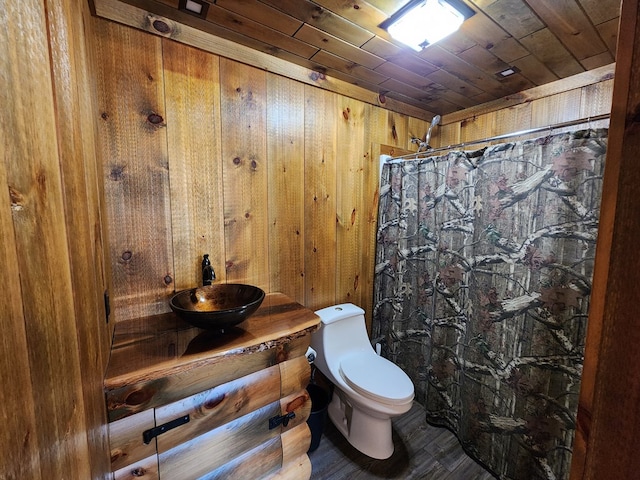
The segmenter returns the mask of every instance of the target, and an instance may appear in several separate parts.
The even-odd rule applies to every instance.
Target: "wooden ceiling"
[[[320,75],[330,76],[358,86],[434,114],[444,114],[470,107],[614,62],[619,18],[620,0],[463,0],[477,13],[464,23],[461,29],[440,42],[417,52],[393,40],[379,25],[408,0],[197,0],[209,4],[204,18],[179,11],[179,0],[124,0],[124,2],[316,71]],[[498,73],[510,68],[518,72],[503,79]]]

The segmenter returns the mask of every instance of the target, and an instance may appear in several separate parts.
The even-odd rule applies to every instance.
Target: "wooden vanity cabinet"
[[[317,316],[280,294],[270,294],[245,328],[227,344],[198,329],[179,330],[175,345],[157,335],[143,338],[144,346],[117,337],[112,354],[113,366],[105,383],[110,420],[109,426],[113,479],[149,479],[176,480],[199,479],[303,479],[311,477],[311,466],[306,453],[312,437],[306,422],[311,410],[311,401],[306,389],[310,379],[310,367],[304,354],[310,343],[310,335],[317,327]],[[124,359],[115,357],[137,351],[158,351],[157,345],[170,345],[168,350],[174,352],[174,358],[151,364],[132,362],[128,372],[123,372]],[[188,349],[197,341],[201,347],[208,337],[213,348]],[[185,345],[182,355],[175,354],[178,343]],[[155,326],[169,319],[155,319]],[[143,432],[147,432],[149,444],[144,442]],[[139,325],[136,333],[132,338],[140,338]],[[148,345],[149,341],[158,343],[155,347]]]

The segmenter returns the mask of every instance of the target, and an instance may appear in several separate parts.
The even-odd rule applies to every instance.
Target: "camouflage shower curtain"
[[[570,469],[597,232],[607,129],[558,134],[533,140],[497,145],[473,153],[456,151],[440,157],[396,162],[383,166],[377,239],[373,337],[383,342],[383,354],[403,368],[415,383],[416,399],[425,406],[428,422],[452,429],[467,452],[501,479],[568,479]]]

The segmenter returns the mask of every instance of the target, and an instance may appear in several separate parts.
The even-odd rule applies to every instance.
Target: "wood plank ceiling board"
[[[490,75],[494,75],[510,67],[510,65],[499,58],[492,52],[477,45],[476,45],[457,54],[458,58],[462,59],[469,64]]]
[[[359,46],[367,42],[374,34],[360,27],[313,2],[308,0],[264,0],[264,2],[292,15],[306,23],[329,33],[348,42]]]
[[[477,45],[475,41],[459,30],[455,35],[450,35],[441,40],[438,44],[439,45],[454,54],[458,54],[464,51]]]
[[[309,25],[305,24],[295,33],[294,38],[301,40],[316,47],[338,55],[346,59],[350,59],[355,64],[359,64],[370,69],[374,69],[384,63],[384,59],[369,52],[363,50],[319,29]]]
[[[377,85],[389,79],[388,76],[372,70],[361,65],[355,64],[342,57],[320,49],[310,60],[317,63],[317,69],[326,73],[335,70],[362,80],[359,84],[367,83],[371,85]],[[328,70],[323,67],[329,67]]]
[[[340,0],[315,0],[316,3],[367,30],[371,30],[371,26],[375,26],[379,25],[388,18],[388,15],[367,2],[348,1]],[[383,37],[388,36],[387,31],[377,28],[372,32]]]
[[[618,30],[619,19],[617,16],[616,18],[602,23],[597,26],[597,28],[601,36],[607,45],[611,53],[615,59],[617,46]]]
[[[509,33],[504,30],[499,24],[481,11],[476,11],[476,14],[464,22],[459,30],[480,45],[487,49],[491,49],[502,42],[507,40],[512,37]]]
[[[530,80],[536,85],[543,85],[557,80],[560,78],[548,68],[538,58],[533,55],[528,55],[512,62],[512,65],[519,69],[523,76],[524,76]]]
[[[436,44],[417,52],[393,39],[379,25],[405,4],[407,0],[197,0],[209,4],[205,18],[179,10],[179,0],[117,0],[137,7],[145,11],[287,61],[316,72],[328,89],[332,78],[374,93],[370,98],[375,99],[382,95],[395,101],[385,104],[388,109],[406,112],[417,107],[430,114],[443,114],[515,94],[520,91],[614,63],[620,7],[620,0],[462,0],[476,12],[458,31]],[[515,75],[504,78],[495,76],[508,68],[515,68]],[[99,3],[105,0],[87,0]]]
[[[492,75],[488,75],[481,70],[463,60],[461,56],[454,55],[437,45],[435,45],[421,52],[421,56],[430,62],[438,66],[443,70],[474,86],[483,91],[491,93],[497,97],[501,96],[503,89],[499,81]]]
[[[217,0],[216,5],[221,8],[234,12],[239,15],[245,17],[288,35],[294,35],[304,22],[282,11],[260,2],[251,2],[232,0]]]
[[[619,0],[579,0],[579,3],[591,20],[595,26],[603,23],[619,17],[621,4]]]
[[[582,72],[583,68],[571,54],[562,44],[558,39],[547,27],[521,39],[521,43],[527,48],[561,78],[567,77]]]
[[[545,26],[535,13],[531,9],[524,0],[498,0],[484,7],[484,12],[503,29],[516,39],[519,39],[540,30]]]
[[[388,77],[392,77],[396,80],[420,89],[425,89],[434,83],[431,82],[423,76],[419,75],[412,71],[390,62],[385,62],[385,63],[376,68],[375,72],[384,75]]]
[[[507,63],[510,63],[514,61],[530,55],[530,52],[514,38],[509,38],[502,41],[496,45],[494,45],[486,49],[502,60]]]
[[[291,52],[304,58],[310,58],[318,49],[314,46],[309,44],[309,42],[301,42],[296,38],[266,26],[260,23],[239,15],[231,11],[212,5],[208,10],[206,20],[214,24],[270,45],[282,50]]]
[[[580,6],[573,0],[528,0],[532,9],[547,25],[549,29],[571,53],[579,61],[603,53],[607,48],[593,25]]]
[[[469,83],[455,75],[443,69],[440,69],[426,76],[435,83],[439,84],[455,91],[463,95],[471,97],[475,95],[479,95],[485,91]]]

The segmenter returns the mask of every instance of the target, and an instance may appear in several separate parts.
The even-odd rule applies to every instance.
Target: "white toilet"
[[[320,328],[312,334],[311,347],[316,351],[315,366],[336,386],[328,410],[331,421],[352,445],[364,454],[377,459],[387,459],[394,452],[391,418],[405,413],[410,410],[414,396],[414,386],[403,370],[388,360],[376,354],[371,345],[367,334],[363,309],[348,303],[329,307],[316,311],[321,320]]]

